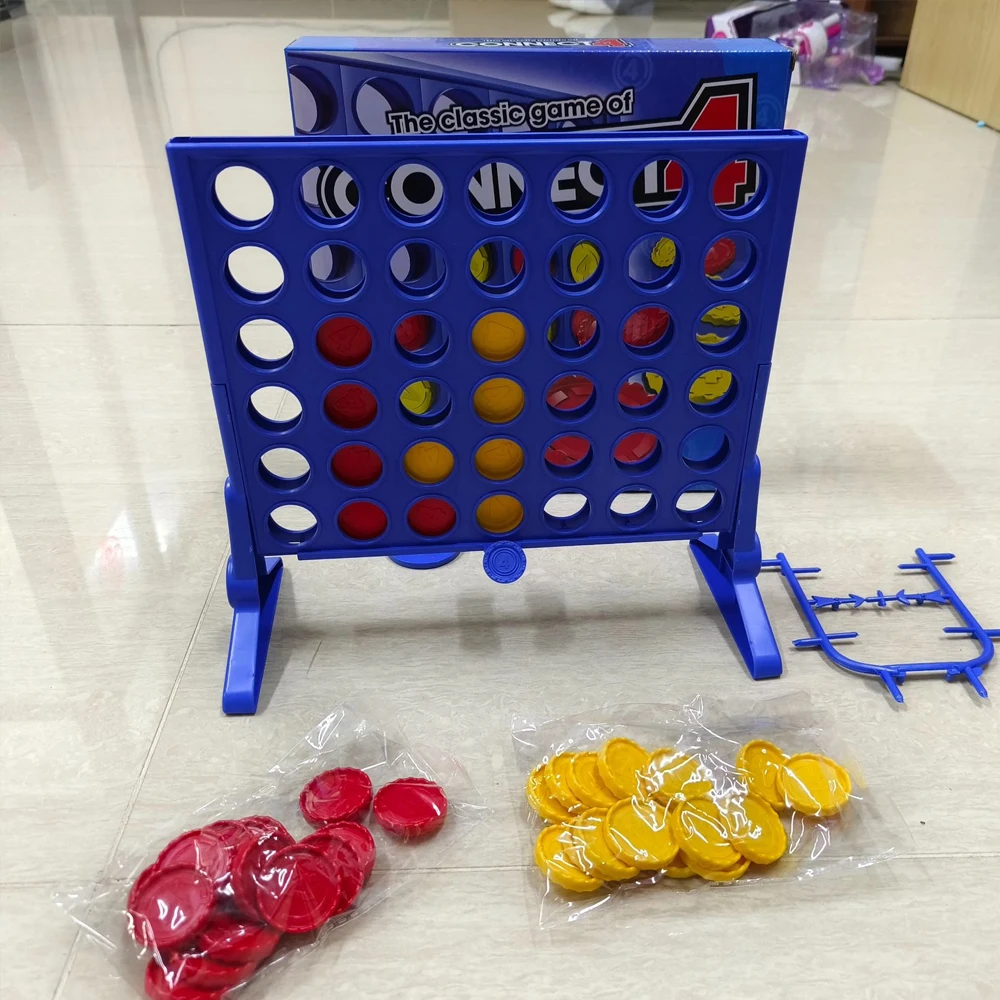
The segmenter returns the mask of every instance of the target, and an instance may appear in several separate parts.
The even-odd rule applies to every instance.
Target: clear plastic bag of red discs
[[[869,868],[908,848],[906,825],[884,793],[873,794],[850,747],[837,738],[836,725],[813,707],[807,695],[788,695],[739,704],[696,698],[685,704],[611,707],[557,719],[514,716],[512,734],[520,781],[524,781],[523,811],[536,869],[530,873],[539,896],[539,926],[552,928],[602,910],[626,918],[664,908],[684,911],[688,892],[775,882],[796,882]]]
[[[271,981],[291,962],[321,945],[341,924],[368,911],[405,883],[408,870],[438,866],[488,813],[483,800],[458,762],[433,751],[434,766],[396,732],[354,708],[342,706],[326,717],[270,770],[259,786],[226,793],[170,824],[149,845],[118,853],[101,885],[59,894],[56,901],[108,955],[124,979],[149,1000],[218,1000],[227,995],[246,997],[281,995]]]

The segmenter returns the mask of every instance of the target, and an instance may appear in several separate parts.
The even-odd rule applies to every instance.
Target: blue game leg
[[[719,535],[705,535],[700,538],[691,540],[690,545],[703,575],[713,595],[751,676],[756,680],[780,676],[782,671],[781,657],[767,615],[754,573],[741,573],[734,569],[725,552],[719,549]]]
[[[249,517],[245,497],[227,478],[225,495],[232,548],[226,575],[227,596],[234,613],[224,682],[222,706],[225,714],[252,714],[256,711],[264,672],[283,571],[281,559],[261,557],[256,553],[250,531]]]

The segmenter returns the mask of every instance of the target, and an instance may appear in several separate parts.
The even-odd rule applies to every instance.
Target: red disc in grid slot
[[[331,462],[331,468],[335,477],[345,485],[356,488],[370,486],[379,479],[383,470],[382,459],[374,449],[369,446],[360,444],[347,444],[336,451]]]
[[[511,266],[514,274],[517,275],[523,270],[525,257],[523,250],[519,247],[515,246],[511,252]]]
[[[428,497],[419,500],[411,506],[407,514],[407,521],[412,530],[418,534],[428,537],[436,537],[446,534],[455,524],[457,520],[457,514],[452,504],[442,498]]]
[[[651,456],[655,451],[658,445],[658,440],[656,435],[650,432],[637,431],[627,435],[619,441],[614,450],[614,457],[617,462],[626,465],[630,465],[642,462]]]
[[[573,335],[579,346],[584,346],[592,340],[597,330],[597,319],[592,313],[586,310],[574,310],[571,316],[571,327]]]
[[[345,382],[333,386],[326,395],[324,402],[324,411],[332,423],[344,429],[353,430],[363,428],[372,422],[377,414],[378,406],[377,399],[369,389],[359,383]]]
[[[704,264],[706,276],[714,276],[720,274],[733,264],[736,258],[737,249],[736,244],[733,240],[727,237],[723,237],[716,241],[709,249],[705,256]]]
[[[397,325],[395,334],[397,342],[404,351],[416,352],[426,346],[430,338],[432,326],[432,319],[425,315],[415,315],[406,318]]]
[[[557,379],[550,384],[546,391],[546,400],[549,406],[558,411],[569,412],[579,409],[589,402],[594,392],[594,384],[588,377],[578,374],[568,374]]]
[[[630,315],[625,323],[623,331],[623,339],[626,345],[636,348],[650,347],[656,344],[665,336],[670,324],[670,316],[667,310],[657,306],[649,306],[638,310]]]
[[[387,516],[383,509],[373,502],[359,500],[347,504],[340,512],[338,516],[338,524],[342,532],[349,537],[361,541],[373,540],[383,534],[387,527]]]
[[[553,440],[548,446],[545,453],[545,461],[550,464],[561,468],[570,467],[581,462],[587,457],[591,450],[590,442],[584,437],[577,435],[563,435]]]
[[[372,344],[372,336],[367,327],[359,321],[350,317],[333,317],[323,322],[317,334],[317,347],[321,355],[332,364],[342,367],[353,367],[364,361],[371,354]]]

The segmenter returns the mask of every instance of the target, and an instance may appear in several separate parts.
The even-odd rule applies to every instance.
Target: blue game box
[[[642,39],[305,37],[286,47],[286,55],[295,129],[298,134],[418,135],[438,132],[465,135],[568,129],[605,130],[696,130],[775,129],[783,127],[792,61],[788,49],[770,40]]]

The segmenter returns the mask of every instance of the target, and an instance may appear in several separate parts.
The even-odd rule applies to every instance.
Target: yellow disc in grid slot
[[[751,791],[763,799],[773,808],[779,810],[786,808],[784,797],[778,790],[777,783],[781,767],[789,758],[777,745],[765,740],[752,740],[738,750],[735,765]]]
[[[536,863],[552,882],[570,891],[585,893],[601,888],[602,881],[587,874],[575,863],[574,856],[578,854],[578,849],[574,848],[572,836],[563,825],[545,827],[537,837],[534,854]]]
[[[575,755],[567,777],[570,787],[578,799],[592,808],[610,808],[618,799],[601,778],[598,766],[598,754],[594,752],[582,752]]]
[[[672,266],[676,259],[676,245],[674,241],[667,237],[661,237],[654,245],[650,253],[650,260],[658,268],[666,269]]]
[[[546,764],[543,773],[549,794],[559,802],[569,813],[578,813],[583,811],[585,807],[572,791],[567,779],[574,755],[569,753],[563,753],[555,756]]]
[[[600,775],[606,786],[619,798],[625,798],[642,793],[641,779],[649,760],[649,752],[635,742],[626,738],[614,738],[606,743],[598,754],[598,767]]]
[[[472,275],[477,282],[483,283],[487,282],[493,273],[495,266],[493,247],[489,244],[482,244],[473,253],[470,263],[470,270]]]
[[[840,812],[849,800],[852,788],[851,778],[847,771],[833,760],[819,754],[805,753],[789,757],[782,766],[780,774],[780,786],[786,802],[796,811],[813,816],[831,816]]]
[[[731,387],[733,378],[732,373],[722,368],[702,373],[692,384],[689,393],[689,398],[692,403],[698,405],[705,405],[713,403],[725,397]]]
[[[404,470],[409,477],[422,484],[433,484],[441,482],[450,475],[454,467],[454,455],[445,445],[432,441],[420,441],[412,445],[406,452],[403,460]]]
[[[503,481],[511,478],[521,471],[524,463],[524,452],[520,445],[508,438],[494,438],[483,443],[476,450],[474,461],[477,471],[486,478],[495,481]]]
[[[706,324],[716,326],[737,326],[741,319],[741,311],[739,307],[735,305],[719,305],[705,312],[701,317],[701,321]]]
[[[417,380],[406,385],[401,392],[399,399],[404,408],[410,412],[419,415],[425,414],[432,408],[435,398],[435,389],[432,382],[425,380]]]
[[[607,811],[603,809],[591,809],[576,817],[567,824],[567,828],[580,846],[579,864],[587,873],[608,881],[623,881],[639,876],[639,869],[623,862],[613,851],[604,834],[604,821]]]
[[[472,344],[475,351],[486,360],[494,362],[505,362],[514,358],[524,347],[526,336],[524,325],[520,319],[508,312],[498,311],[483,315],[475,324],[472,331]]]
[[[741,863],[743,857],[729,842],[727,828],[718,808],[708,797],[679,802],[670,813],[670,821],[676,839],[689,861],[701,867],[717,870],[729,869]]]
[[[551,823],[558,823],[566,821],[572,818],[570,813],[556,800],[549,794],[544,776],[544,765],[540,765],[532,771],[527,780],[525,791],[530,807],[543,819]]]
[[[493,534],[504,534],[514,530],[522,521],[524,513],[522,504],[514,497],[504,494],[496,494],[484,499],[477,508],[476,515],[477,522],[482,529]]]
[[[590,279],[597,271],[600,265],[601,255],[596,245],[588,241],[584,240],[575,244],[570,252],[569,263],[569,270],[574,283],[583,283]]]
[[[512,421],[521,413],[525,404],[524,392],[518,383],[509,378],[498,377],[486,380],[476,389],[473,399],[473,407],[478,416],[488,422],[497,424]]]
[[[783,856],[787,848],[787,835],[779,815],[765,800],[753,794],[749,794],[741,799],[732,798],[721,806],[722,815],[727,827],[730,842],[744,857],[757,864],[765,865],[774,863]]]
[[[614,852],[623,862],[642,870],[659,870],[668,866],[677,854],[678,844],[670,824],[667,807],[655,800],[643,800],[633,797],[619,801],[609,810],[604,820],[604,836]]]

